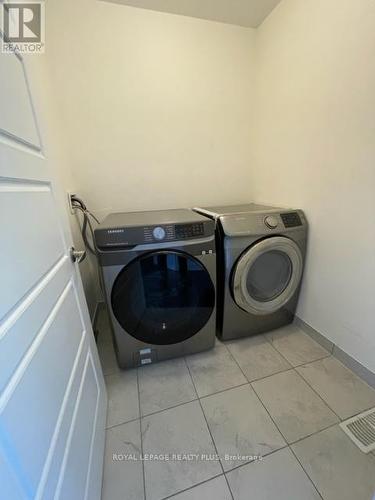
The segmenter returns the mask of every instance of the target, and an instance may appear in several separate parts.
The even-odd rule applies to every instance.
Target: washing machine
[[[216,222],[217,248],[218,255],[217,292],[217,335],[224,340],[259,334],[282,326],[292,322],[296,309],[305,260],[307,237],[307,223],[303,210],[292,210],[254,204],[206,207],[199,207],[194,210]]]
[[[109,215],[95,231],[95,239],[116,351],[118,363],[121,368],[130,368],[209,349],[215,345],[215,313],[216,273],[215,222],[191,210],[177,210],[119,213]]]

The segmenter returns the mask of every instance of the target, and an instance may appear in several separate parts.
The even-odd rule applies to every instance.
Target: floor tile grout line
[[[292,368],[295,368],[309,364],[332,356],[332,353],[331,353],[317,342],[309,336],[304,332],[302,331],[308,338],[319,346],[327,352],[327,355],[321,357],[316,359],[295,365],[292,364],[288,359],[274,344],[272,340],[269,340],[268,335],[272,334],[271,333],[271,332],[264,334],[264,338],[283,358]]]
[[[339,422],[336,422],[316,431],[312,433],[302,437],[288,444],[289,447],[293,446],[299,443],[304,440],[309,438],[315,435],[327,430],[336,426],[338,426]]]
[[[327,352],[327,355],[321,357],[316,359],[295,365],[292,364],[273,343],[274,342],[267,337],[272,334],[272,331],[263,333],[259,335],[263,337],[283,358],[292,368],[296,368],[302,366],[324,359],[328,357],[332,357],[336,359],[333,354],[333,346],[331,351],[327,349],[301,328],[293,323],[290,323],[301,330],[303,334],[316,344]],[[213,347],[218,347],[222,346],[226,348],[228,352],[232,354],[227,344],[239,340],[249,338],[247,337],[242,337],[238,339],[230,339],[226,341],[218,339],[220,341]],[[119,373],[118,370],[117,372],[105,374],[105,376],[110,376]],[[111,338],[109,343],[113,348],[113,342]],[[360,377],[359,377],[362,381],[364,380]],[[339,361],[345,366],[339,359]],[[253,381],[249,381],[250,383]]]
[[[141,447],[141,451],[142,459],[144,454],[143,449],[143,438],[142,427],[141,406],[140,392],[139,383],[139,370],[138,368],[136,369],[137,381],[138,400],[139,420],[140,437]],[[143,488],[143,496],[144,500],[146,500],[146,490],[145,475],[144,460],[142,460],[142,466]]]
[[[280,370],[268,375],[251,380],[247,377],[242,369],[239,364],[234,355],[226,344],[227,343],[221,342],[227,349],[227,350],[240,368],[243,374],[250,384],[273,376],[277,374],[282,373],[293,370],[293,369],[307,365],[317,361],[319,361],[332,356],[328,353],[327,355],[320,358],[293,366],[287,358],[265,337],[265,339],[273,348],[287,363],[290,367],[283,370]],[[237,339],[231,339],[231,342],[235,341]],[[207,396],[202,396],[205,397]]]
[[[278,374],[289,372],[293,370],[293,367],[283,370],[277,371],[269,375],[251,380],[249,380],[249,382],[250,384],[261,381],[265,379],[267,379],[274,376],[275,375],[280,375]]]
[[[321,400],[333,413],[338,419],[340,421],[342,420],[339,416],[331,407],[319,393],[309,384],[303,375],[298,372],[297,368],[319,361],[328,357],[330,357],[330,355],[320,358],[320,360],[316,360],[308,362],[304,364],[295,366],[292,366],[292,370],[303,379],[310,388]],[[280,355],[290,364],[286,357],[274,346],[273,346]],[[267,337],[266,340],[268,341]]]
[[[287,364],[290,367],[283,370],[279,370],[273,374],[278,373],[285,371],[287,371],[293,368],[293,365],[284,357],[286,356],[281,356],[283,359]],[[239,366],[239,363],[236,358],[234,354],[231,351],[229,347],[227,347],[228,351],[231,355],[236,361]],[[269,343],[276,353],[277,354],[281,355],[277,349],[271,344],[267,341]],[[264,377],[263,377],[250,381],[248,382],[250,382],[271,376],[273,375],[268,375]],[[248,381],[248,379],[242,369],[241,367],[241,370]]]
[[[320,336],[331,344],[328,349],[324,344],[323,346],[324,342],[320,342],[311,334],[302,326],[297,324],[295,320],[291,323],[299,329],[306,335],[311,338],[311,339],[322,347],[328,352],[332,355],[334,350],[335,344],[322,334],[306,323],[305,324],[318,334]]]
[[[141,417],[136,417],[136,418],[129,420],[127,420],[123,422],[106,427],[105,430],[107,431],[120,426],[135,422],[141,419],[139,418]]]
[[[191,400],[182,402],[175,405],[171,406],[155,411],[151,413],[144,414],[140,413],[140,416],[132,419],[128,420],[106,427],[106,431],[107,430],[129,423],[164,412],[192,402],[200,399],[204,399],[241,387],[266,379],[279,374],[289,372],[294,370],[293,367],[286,370],[274,373],[258,379],[255,379],[251,381],[247,380],[246,382],[224,389],[205,395],[197,397]],[[195,387],[194,385],[195,393],[196,391]],[[362,411],[358,412],[361,413]]]
[[[235,466],[224,473],[225,475],[229,474],[233,471],[257,462],[257,460],[250,460]],[[261,454],[262,460],[266,457],[268,458],[268,457],[282,450],[289,448],[288,444],[286,442],[285,445],[281,446],[281,447],[274,450],[268,452],[262,455]]]
[[[278,426],[272,417],[268,410],[263,403],[255,389],[253,388],[251,384],[250,385],[251,387],[259,401],[269,416],[269,417],[274,424],[276,428],[285,441],[286,445],[289,449],[291,449]],[[324,500],[323,498],[320,494],[317,488],[311,478],[302,466],[302,465],[296,457],[297,460],[300,464],[305,473],[315,489],[320,497]],[[240,366],[232,355],[233,358],[239,367],[241,371],[243,371],[242,370]],[[292,450],[291,450],[293,454],[294,454]],[[280,450],[281,448],[278,449]]]
[[[295,373],[297,373],[305,382],[310,388],[333,413],[338,419],[340,423],[342,421],[341,417],[338,415],[328,403],[319,393],[306,379],[296,368],[298,367],[294,368]]]
[[[332,410],[324,399],[316,391],[302,375],[292,367],[292,368],[282,371],[257,379],[212,393],[204,396],[197,397],[189,401],[187,401],[147,414],[141,416],[133,419],[128,420],[106,427],[105,431],[134,422],[143,418],[155,415],[163,412],[198,400],[203,399],[247,385],[252,385],[252,384],[282,373],[286,373],[291,371],[295,371],[313,391],[334,414],[338,418],[338,422],[337,422],[305,436],[289,443],[289,445],[293,445],[304,439],[336,425],[350,418],[352,418],[374,407],[372,404],[367,408],[358,411],[358,412],[342,418]]]
[[[271,419],[275,426],[278,431],[284,440],[286,444],[287,447],[288,445],[288,444],[280,430],[269,413],[267,409],[261,400],[254,388],[253,388],[251,383],[249,383],[249,384],[251,388],[254,392],[261,405],[265,410]],[[231,352],[229,351],[233,359],[243,374],[245,375],[241,367]]]
[[[289,448],[289,449],[302,469],[303,470],[313,486],[319,496],[322,500],[324,500],[323,496],[320,492],[317,486],[312,479],[301,462],[298,457],[290,445]]]
[[[340,423],[343,422],[344,422],[349,419],[353,418],[365,412],[374,408],[375,408],[375,405],[373,404],[369,407],[364,408],[366,409],[361,410],[354,414],[347,416],[344,418],[340,418]]]
[[[128,420],[106,427],[106,431],[107,430],[129,423],[133,422],[140,419],[158,414],[165,411],[170,410],[197,400],[202,399],[208,398],[212,396],[220,394],[227,391],[247,385],[251,385],[253,382],[257,382],[271,377],[275,375],[288,372],[293,370],[293,368],[289,368],[289,369],[282,371],[257,379],[251,381],[247,380],[246,382],[224,389],[205,395],[201,396],[197,396],[197,397],[191,400],[182,402],[175,405],[171,406],[155,411],[151,413],[144,414],[140,413],[140,416],[132,419]]]
[[[134,419],[108,427],[106,430],[139,420],[140,421],[141,449],[143,455],[143,443],[141,421],[142,423],[142,417],[149,416],[198,400],[204,415],[205,416],[200,400],[211,396],[217,394],[246,385],[251,385],[261,404],[264,405],[252,384],[275,375],[291,371],[292,370],[303,379],[310,388],[334,414],[338,418],[338,422],[305,436],[288,444],[263,456],[268,456],[285,448],[289,448],[317,491],[318,495],[322,498],[320,493],[294,451],[292,447],[302,441],[333,427],[337,426],[340,422],[367,410],[361,410],[354,415],[342,418],[331,408],[325,400],[296,369],[329,358],[335,358],[326,348],[327,355],[289,368],[258,379],[250,380],[248,379],[234,356],[226,344],[222,341],[221,345],[225,347],[227,351],[236,363],[248,382],[219,391],[200,397],[197,391],[185,357],[185,360],[197,397],[196,399],[184,402],[169,408],[167,408],[142,416],[140,409],[140,396],[138,374],[137,369],[137,386],[138,394],[139,418]],[[224,475],[230,492],[233,499],[233,494],[226,476],[231,471],[249,464],[253,462],[251,461],[239,465],[227,471],[221,466],[223,472],[206,480],[191,486],[172,495],[164,498],[172,498],[183,491],[187,491],[199,485]],[[265,336],[266,341],[290,364],[289,360],[268,340]],[[105,374],[106,381],[110,377],[122,373],[117,371],[111,372]],[[274,424],[286,441],[285,437],[266,408],[265,409]],[[216,444],[208,426],[207,420],[205,417],[206,423],[214,446],[217,452]],[[143,469],[143,476],[144,498],[146,498],[145,479],[144,466]],[[346,367],[340,360],[337,360],[351,372],[350,368]],[[363,382],[362,378],[355,374]]]
[[[141,414],[140,416],[141,420],[143,418],[150,417],[154,415],[156,415],[165,411],[170,410],[189,403],[196,401],[200,398],[196,397],[192,399],[191,399],[175,404],[172,405],[162,409],[154,411],[150,413]]]
[[[258,398],[259,399],[279,431],[286,442],[288,446],[294,445],[295,444],[316,434],[339,424],[340,423],[340,419],[337,421],[322,428],[308,434],[304,436],[293,441],[289,441],[283,432],[279,428],[271,414],[266,405],[262,400],[257,391],[255,387],[254,387],[250,384],[252,388],[256,394]],[[338,416],[333,412],[336,417],[338,418]],[[330,409],[327,404],[328,409]]]
[[[270,413],[266,407],[263,403],[255,388],[253,388],[255,394],[267,413],[277,429],[285,441],[286,441],[288,449],[291,451],[300,465],[308,478],[316,491],[321,498],[323,500],[324,500],[317,488],[311,477],[309,476],[299,460],[298,459],[293,452],[290,445],[289,445],[280,429]]]
[[[276,374],[281,373],[292,370],[294,368],[290,363],[284,356],[282,356],[284,360],[286,360],[287,364],[291,367],[284,370],[281,370],[266,376],[258,378],[253,380],[249,380],[245,373],[242,369],[239,363],[229,348],[226,343],[221,341],[221,344],[225,346],[228,352],[237,365],[240,369],[245,378],[248,382],[250,384],[257,381],[261,380],[265,378],[268,378]],[[236,340],[236,339],[231,339],[232,342]],[[208,397],[209,395],[205,396],[202,397]],[[278,352],[276,348],[274,348],[277,352]],[[267,342],[270,342],[267,340],[266,338]],[[244,385],[246,384],[241,384]]]
[[[166,410],[175,408],[184,404],[200,399],[206,398],[239,387],[257,382],[271,377],[275,375],[288,372],[296,369],[297,368],[314,362],[314,361],[305,363],[294,367],[290,365],[290,368],[283,370],[278,371],[266,376],[250,380],[245,374],[234,356],[227,347],[227,351],[234,360],[236,364],[240,369],[242,373],[246,380],[246,382],[239,384],[207,394],[201,396],[197,394],[197,390],[195,390],[197,397],[191,400],[182,402],[159,410],[154,411],[150,413],[144,414],[140,411],[140,418],[146,417],[157,414]],[[122,425],[137,420],[137,418],[129,420],[107,427],[106,429],[108,429]],[[104,376],[105,378],[115,376],[121,375],[121,372],[115,372]],[[283,358],[286,362],[288,360],[280,353],[279,353]],[[194,386],[195,386],[189,369],[189,373]],[[319,359],[325,359],[325,357]]]
[[[341,419],[330,407],[322,397],[296,369],[297,368],[331,357],[330,355],[304,363],[300,365],[293,366],[290,368],[255,380],[249,381],[234,356],[226,345],[223,344],[245,377],[248,382],[210,394],[200,397],[197,392],[191,373],[185,358],[185,362],[191,378],[197,397],[198,398],[181,403],[172,407],[163,409],[144,416],[149,416],[192,402],[198,399],[205,418],[205,415],[200,400],[204,398],[246,385],[252,385],[252,383],[282,373],[288,372],[292,370],[304,380],[307,384],[337,417],[339,422],[333,424],[310,434],[290,443],[288,443],[283,447],[269,453],[263,456],[268,456],[284,448],[289,448],[304,471],[309,478],[320,497],[323,498],[291,447],[308,438],[314,435],[336,426],[341,421],[351,417],[351,416]],[[199,485],[221,476],[224,475],[230,492],[233,499],[233,496],[226,474],[238,468],[252,463],[252,461],[237,466],[227,471],[222,467],[223,472],[206,480],[196,484],[190,487],[175,493],[170,496],[164,498],[172,498],[182,492],[187,491]],[[142,417],[140,409],[140,399],[138,375],[137,369],[137,385],[139,402],[138,403],[140,417],[108,427],[106,430],[138,420],[140,420],[140,426]],[[266,408],[266,410],[271,419],[282,436],[286,439],[278,427]],[[211,434],[206,419],[206,423],[211,436],[212,441],[216,450],[216,444]],[[289,363],[285,356],[273,346],[276,351]],[[143,472],[144,498],[146,494],[145,489],[144,469]],[[143,454],[142,434],[142,430],[140,427],[142,452]],[[253,387],[252,387],[258,398],[264,407],[263,403]],[[110,376],[118,373],[108,374]],[[367,410],[361,410],[360,413]]]
[[[214,479],[216,479],[226,475],[223,473],[219,474],[218,474],[210,478],[195,484],[194,485],[189,487],[182,490],[180,490],[172,495],[166,496],[168,497],[164,497],[160,500],[173,500],[173,498],[180,494],[188,491],[195,488],[195,487],[200,486]]]
[[[311,340],[315,342],[321,347],[327,351],[327,355],[318,358],[311,361],[309,361],[295,365],[293,365],[277,347],[273,345],[272,341],[271,341],[267,338],[265,334],[260,334],[260,336],[263,336],[266,342],[271,345],[271,346],[287,363],[291,368],[286,369],[275,373],[281,373],[282,371],[286,371],[295,368],[304,366],[308,364],[310,364],[317,361],[320,361],[329,357],[334,357],[329,351],[312,339]],[[233,342],[237,339],[231,339],[226,342],[222,342],[222,343],[232,355],[233,356],[230,349],[226,344],[230,342]],[[247,338],[245,337],[236,340],[241,340]],[[259,380],[262,378],[267,378],[262,376]],[[254,338],[257,335],[253,335]]]
[[[357,378],[364,384],[373,391],[375,391],[375,387],[371,386],[367,381],[354,371],[341,360],[332,353],[331,356],[331,358],[340,364],[343,368],[347,370],[356,378]]]
[[[327,345],[322,342],[319,341],[302,326],[298,325],[294,320],[292,324],[301,331],[312,340],[319,345],[324,349],[331,355],[333,355],[333,351],[335,346],[335,344],[322,334],[314,329],[313,327],[309,327],[313,330],[324,339],[328,341],[331,344],[328,349]]]
[[[317,395],[329,409],[333,412],[340,422],[359,414],[366,410],[361,410],[354,414],[344,418],[341,418],[328,404],[322,397],[296,369],[297,368],[305,365],[298,365],[298,366],[279,371],[263,377],[251,380],[246,378],[247,382],[224,389],[202,396],[197,395],[197,397],[191,400],[182,402],[150,413],[144,414],[140,413],[140,417],[128,420],[106,427],[107,430],[147,417],[158,414],[164,411],[170,410],[197,400],[206,398],[246,385],[252,385],[252,384],[274,376],[292,371],[295,371]],[[238,363],[228,348],[228,351],[238,366]],[[244,376],[245,375],[241,368],[240,369]],[[372,405],[366,409],[372,408]],[[192,378],[190,371],[189,372],[192,380]],[[311,362],[305,363],[310,364]],[[195,391],[197,393],[196,388]]]
[[[108,428],[116,427],[133,421],[136,420],[141,419],[155,415],[184,405],[202,399],[231,390],[232,389],[250,384],[249,382],[245,382],[245,383],[238,385],[225,389],[203,396],[198,396],[195,398],[191,400],[182,402],[175,405],[164,408],[151,413],[143,414],[140,415],[140,417],[114,425]]]
[[[225,474],[224,468],[220,458],[216,444],[208,424],[208,422],[202,405],[201,400],[198,395],[198,392],[195,385],[186,357],[184,357],[185,363],[188,370],[194,386],[194,388],[198,397],[199,404],[206,423],[207,428],[217,456],[219,456],[219,463],[230,493],[232,500],[234,500],[234,496],[229,484],[228,480]]]
[[[244,386],[250,384],[250,382],[246,380],[246,382],[224,389],[222,389],[213,393],[201,396],[198,396],[198,399],[203,399],[208,398],[212,396],[220,394],[230,390]]]
[[[311,364],[315,362],[321,361],[328,358],[333,357],[329,352],[328,354],[322,357],[315,359],[312,361],[305,362],[294,366],[292,365],[293,368],[297,368],[302,367],[306,365]],[[278,352],[281,354],[281,353],[279,350]]]

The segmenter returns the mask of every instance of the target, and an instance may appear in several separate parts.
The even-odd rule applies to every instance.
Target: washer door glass
[[[292,297],[298,288],[302,276],[303,262],[301,251],[295,242],[285,237],[272,237],[260,241],[249,248],[238,260],[233,275],[233,297],[237,304],[246,311],[257,315],[268,314],[276,311],[285,305]]]
[[[193,257],[180,252],[160,251],[143,255],[130,263],[120,272],[113,285],[111,298],[114,315],[124,330],[135,338],[149,344],[164,345],[178,343],[195,335],[208,321],[215,307],[215,291],[209,273],[201,263]]]

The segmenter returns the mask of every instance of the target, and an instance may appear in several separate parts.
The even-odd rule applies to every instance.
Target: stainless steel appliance
[[[215,298],[216,278],[215,225],[213,221],[190,210],[189,209],[123,213],[109,215],[95,231],[95,241],[98,253],[119,365],[123,368],[139,366],[174,357],[197,352],[213,347],[215,340]]]
[[[241,205],[206,207],[195,208],[197,212],[206,216],[216,222],[218,262],[217,287],[218,287],[217,320],[218,336],[225,340],[260,333],[280,327],[292,321],[297,304],[305,258],[307,238],[307,223],[302,210],[284,209],[254,204]]]

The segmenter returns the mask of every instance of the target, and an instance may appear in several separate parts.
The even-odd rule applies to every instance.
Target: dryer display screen
[[[281,218],[283,222],[285,227],[288,228],[297,227],[302,225],[302,222],[300,217],[298,213],[296,212],[291,212],[289,213],[285,213],[281,214]]]

